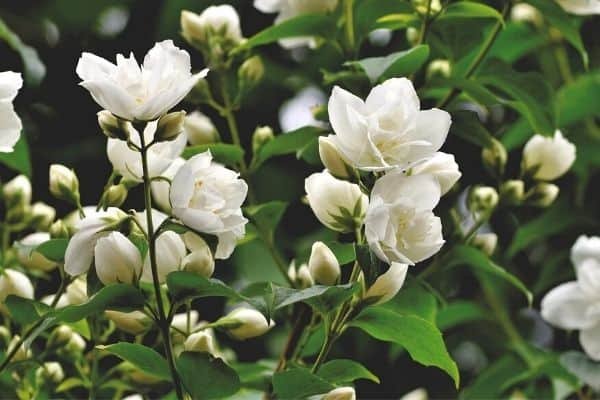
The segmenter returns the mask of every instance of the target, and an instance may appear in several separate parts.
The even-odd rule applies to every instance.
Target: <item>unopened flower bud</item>
[[[451,65],[448,59],[437,59],[430,62],[427,68],[426,75],[428,79],[435,76],[448,77],[451,75]]]
[[[529,4],[525,3],[518,3],[511,8],[510,19],[517,22],[524,22],[534,24],[532,25],[540,27],[543,23],[543,19],[541,14],[536,8]]]
[[[63,381],[65,376],[62,366],[57,362],[45,362],[42,366],[38,367],[36,371],[36,379],[39,383],[50,382],[54,384],[57,384]]]
[[[13,336],[7,327],[3,326],[0,326],[0,339],[2,343],[3,347],[8,347],[8,345],[12,339]]]
[[[39,230],[47,230],[50,226],[54,220],[56,216],[56,209],[42,202],[37,202],[32,205],[30,210],[31,220],[30,224],[34,229]]]
[[[186,351],[201,352],[213,354],[215,353],[215,348],[213,336],[209,333],[204,331],[200,331],[192,334],[188,336],[184,343],[184,350]]]
[[[346,179],[350,177],[351,167],[344,160],[331,138],[322,136],[318,138],[319,150],[319,156],[326,169],[334,176],[341,179]]]
[[[499,197],[497,191],[493,187],[485,186],[476,186],[471,189],[469,194],[468,201],[468,206],[470,211],[479,213],[488,212],[495,208],[498,203]]]
[[[13,357],[11,361],[24,361],[32,357],[31,349],[27,349],[23,342],[20,346],[18,350]],[[7,353],[10,353],[17,345],[20,340],[21,339],[19,335],[15,335],[12,339],[7,349]]]
[[[4,198],[6,203],[9,208],[18,205],[27,205],[31,204],[32,188],[30,180],[24,175],[18,175],[4,185],[2,189]]]
[[[522,168],[524,173],[538,180],[549,181],[559,178],[567,172],[575,161],[576,155],[576,149],[575,145],[566,139],[558,129],[552,137],[545,137],[541,135],[534,135],[525,145],[523,151]]]
[[[182,266],[184,270],[200,275],[207,278],[211,277],[214,271],[215,262],[211,251],[209,247],[203,239],[196,235],[195,234],[194,243],[194,249],[182,259]]]
[[[260,126],[255,129],[252,138],[252,147],[254,154],[266,143],[274,139],[274,134],[272,128],[269,126]]]
[[[363,297],[364,300],[374,304],[382,304],[392,299],[396,295],[403,285],[405,280],[408,268],[408,264],[393,262],[385,273],[379,276],[372,285],[368,289]]]
[[[209,117],[198,111],[194,111],[186,116],[184,124],[184,128],[189,142],[193,145],[201,145],[214,143],[219,141],[219,134],[215,126]]]
[[[158,121],[155,136],[156,140],[161,141],[171,141],[177,138],[180,134],[184,132],[184,125],[186,113],[185,111],[178,111],[169,113],[161,117]]]
[[[123,184],[119,184],[115,185],[111,185],[105,192],[102,201],[104,207],[118,207],[122,205],[125,201],[127,199],[128,193],[127,187]]]
[[[486,147],[482,149],[481,155],[484,167],[495,177],[501,177],[504,173],[505,168],[508,156],[506,150],[504,146],[501,142],[496,139],[492,138],[490,144]]]
[[[497,235],[494,233],[481,233],[483,234],[478,234],[473,237],[470,243],[475,247],[480,250],[487,255],[490,256],[493,254],[496,248],[498,239]]]
[[[209,44],[210,37],[214,36],[228,42],[235,44],[241,41],[242,37],[240,25],[239,17],[235,9],[231,5],[209,6],[199,15],[186,10],[182,10],[180,20],[182,31],[182,36],[191,44],[198,46],[205,46]]]
[[[70,305],[76,305],[84,303],[88,301],[87,290],[87,284],[84,278],[79,278],[74,280],[67,286],[66,290],[65,295]]]
[[[152,324],[152,322],[147,315],[140,311],[126,312],[122,312],[111,310],[107,310],[105,313],[106,317],[114,323],[118,329],[133,335],[138,335],[147,331]]]
[[[299,268],[296,268],[295,261],[292,261],[288,270],[288,276],[292,282],[296,283],[297,287],[302,288],[306,288],[314,285],[314,281],[312,277],[308,268],[307,264],[301,264]]]
[[[3,303],[8,295],[13,295],[24,298],[30,299],[34,299],[34,288],[29,278],[21,272],[16,270],[6,268],[0,276],[0,303]]]
[[[538,207],[547,207],[551,205],[555,200],[559,193],[559,187],[554,184],[544,182],[540,182],[527,192],[525,196],[525,200],[526,204]]]
[[[429,15],[437,13],[441,11],[441,5],[440,0],[412,0],[412,4],[414,8],[417,13],[424,15],[429,12]]]
[[[48,339],[47,343],[47,347],[62,347],[68,344],[74,334],[73,329],[66,325],[60,325],[51,332]]]
[[[308,268],[313,279],[318,283],[324,285],[334,285],[337,281],[341,272],[339,263],[334,253],[322,242],[315,242],[312,246],[311,253],[308,264]]]
[[[263,77],[264,73],[264,65],[260,56],[256,55],[251,57],[244,61],[238,70],[238,79],[240,83],[240,87],[246,90],[253,87],[261,81]]]
[[[102,131],[107,137],[127,141],[129,138],[130,126],[129,122],[113,115],[109,110],[103,110],[97,113],[98,123]]]
[[[413,27],[408,27],[406,30],[406,38],[408,42],[411,46],[415,46],[418,42],[419,38],[419,30]]]
[[[38,232],[27,235],[19,241],[19,245],[17,247],[17,257],[21,265],[29,269],[34,269],[48,272],[56,268],[57,263],[46,258],[42,254],[35,250],[36,247],[51,239],[50,234],[45,232]]]
[[[232,337],[239,340],[243,340],[263,335],[272,327],[274,326],[274,321],[267,321],[263,314],[253,309],[245,308],[238,308],[229,313],[227,316],[223,317],[216,322],[216,325],[221,325],[228,333]]]
[[[513,180],[508,180],[501,184],[500,189],[500,197],[504,203],[516,205],[521,203],[524,197],[524,181],[515,179]]]
[[[320,400],[356,400],[356,396],[354,388],[348,386],[346,387],[340,387],[332,390],[324,395]]]
[[[141,275],[143,265],[141,255],[137,247],[126,237],[121,233],[116,230],[97,240],[94,250],[94,257],[97,275],[100,281],[106,285],[113,283],[134,283]]]
[[[49,229],[49,234],[52,239],[67,238],[69,237],[69,230],[68,226],[64,223],[64,221],[59,219],[52,224]]]
[[[57,198],[65,200],[75,205],[79,204],[80,195],[79,194],[79,181],[74,171],[60,164],[51,164],[49,171],[49,177],[50,187],[49,187],[51,194]]]

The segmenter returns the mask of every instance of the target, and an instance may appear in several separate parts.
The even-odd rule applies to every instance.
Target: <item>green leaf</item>
[[[446,268],[450,268],[461,265],[467,265],[474,269],[475,272],[482,272],[500,278],[519,290],[524,294],[529,304],[532,302],[532,294],[520,279],[510,273],[489,259],[487,255],[476,248],[464,245],[460,245],[455,247],[448,253],[444,256],[442,264]]]
[[[52,316],[61,321],[66,322],[75,322],[94,314],[98,314],[106,310],[114,310],[126,312],[132,311],[143,308],[145,300],[142,292],[133,286],[128,284],[114,284],[104,287],[91,297],[88,302],[78,305],[71,305],[63,308],[52,313]]]
[[[469,399],[498,398],[504,398],[504,394],[503,385],[514,376],[526,370],[526,366],[516,355],[509,353],[502,356],[496,360],[477,376],[473,383],[465,389],[461,391],[459,398],[465,400]]]
[[[0,19],[0,40],[6,42],[9,47],[18,52],[22,60],[24,68],[24,77],[27,84],[31,86],[36,86],[40,84],[46,74],[46,70],[45,66],[40,59],[36,50],[22,42],[20,38]]]
[[[444,21],[456,19],[472,19],[481,18],[496,19],[504,24],[502,14],[495,9],[484,4],[468,1],[461,1],[450,4],[444,11],[435,21]]]
[[[524,22],[509,22],[506,26],[499,34],[488,53],[487,58],[498,58],[510,64],[512,64],[524,56],[528,54],[541,49],[551,42],[547,35],[531,24]]]
[[[407,2],[395,0],[361,0],[354,2],[354,17],[355,33],[359,42],[365,39],[371,31],[381,28],[394,29],[398,29],[408,26],[415,26],[419,23],[419,19],[414,13],[413,7]],[[401,19],[404,25],[399,24]]]
[[[12,169],[29,177],[32,175],[32,168],[30,158],[29,149],[25,135],[22,133],[17,143],[15,144],[13,152],[9,153],[0,153],[0,162]]]
[[[37,301],[16,296],[11,294],[5,299],[4,304],[8,309],[12,320],[13,321],[21,325],[28,325],[34,323],[51,308],[47,305]]]
[[[359,284],[346,284],[342,285],[330,286],[317,285],[301,290],[294,289],[276,286],[274,288],[274,305],[275,309],[282,308],[298,302],[305,302],[318,311],[322,313],[328,313],[350,298],[359,288]]]
[[[490,319],[489,312],[478,304],[473,302],[461,300],[457,300],[440,309],[437,315],[436,322],[439,329],[445,331],[459,325],[480,320],[485,320]]]
[[[37,246],[34,251],[35,251],[41,254],[46,258],[52,261],[59,262],[64,262],[64,257],[69,240],[67,239],[51,239]]]
[[[446,372],[454,381],[455,385],[459,387],[459,372],[455,362],[451,358],[444,343],[441,332],[431,323],[419,317],[412,315],[403,315],[381,307],[371,307],[364,310],[350,325],[362,329],[370,335],[379,340],[396,343],[405,348],[413,360],[427,366],[435,366]]]
[[[372,57],[354,61],[346,62],[345,65],[354,65],[360,67],[365,73],[372,83],[385,80],[389,78],[407,76],[417,71],[425,62],[429,56],[429,47],[426,45],[419,45],[407,50],[393,53],[383,57]]]
[[[257,205],[248,206],[244,208],[245,213],[249,218],[259,229],[261,231],[266,233],[271,239],[288,205],[286,202],[278,201],[272,201],[270,202]]]
[[[288,19],[278,24],[269,27],[251,37],[237,49],[246,49],[275,42],[281,39],[296,37],[318,37],[329,38],[335,35],[336,27],[336,20],[331,16],[319,14],[306,14]]]
[[[337,359],[325,363],[318,370],[317,375],[326,381],[336,385],[339,384],[350,383],[358,379],[365,379],[370,380],[376,383],[380,383],[379,378],[361,364],[355,361],[347,359]]]
[[[218,279],[204,277],[190,272],[182,271],[176,271],[167,274],[167,285],[169,292],[174,299],[179,301],[186,299],[206,297],[224,297],[242,301],[247,300],[237,292]]]
[[[460,111],[452,113],[452,123],[450,133],[459,137],[477,146],[484,148],[490,146],[492,143],[493,136],[481,123],[476,113],[471,111]]]
[[[140,344],[124,342],[118,342],[118,343],[107,345],[98,345],[97,348],[108,352],[124,360],[129,362],[138,368],[143,372],[157,377],[167,381],[171,381],[171,376],[167,361],[158,353],[151,348]]]
[[[310,372],[306,369],[302,369],[298,368],[280,372],[274,374],[273,379],[273,388],[274,392],[278,398],[287,400],[300,399],[304,399],[314,395],[326,393],[334,389],[336,387],[324,379]]]
[[[434,77],[428,84],[429,88],[423,94],[424,97],[435,97],[439,98],[447,93],[439,91],[442,88],[455,88],[461,90],[463,95],[467,95],[476,102],[485,106],[492,106],[500,103],[498,97],[484,86],[472,80],[458,77],[450,77],[446,78],[438,77]],[[463,134],[468,136],[469,132]]]
[[[206,353],[185,351],[179,356],[176,361],[177,370],[186,389],[191,395],[193,399],[213,399],[229,397],[237,392],[240,387],[240,380],[236,372],[220,358],[216,358]]]
[[[256,169],[266,161],[275,156],[290,154],[296,153],[301,150],[309,143],[324,132],[323,129],[312,126],[306,126],[290,132],[277,135],[274,139],[269,141],[262,146],[254,156],[252,163],[251,168]]]
[[[269,360],[260,360],[256,362],[235,362],[231,363],[231,367],[235,370],[238,375],[241,382],[241,386],[244,387],[251,388],[263,391],[270,390],[271,379],[274,371],[276,368],[276,363],[272,362]]]
[[[188,159],[195,155],[209,151],[210,151],[215,161],[228,166],[237,166],[244,160],[244,150],[237,145],[224,143],[214,143],[212,144],[198,145],[185,148],[182,154],[182,158]]]
[[[435,325],[438,308],[436,297],[428,290],[416,281],[415,280],[406,283],[394,298],[387,302],[381,305],[381,307],[389,309],[397,313],[405,315],[415,315]]]
[[[364,244],[360,245],[356,244],[355,247],[356,259],[364,275],[365,283],[367,287],[371,286],[380,275],[384,272],[387,267],[371,250],[369,245]]]
[[[540,0],[526,0],[526,2],[532,5],[540,11],[545,19],[558,30],[571,45],[580,53],[584,66],[587,68],[589,60],[587,52],[585,48],[579,32],[579,27],[575,18],[566,13],[558,3],[552,1]]]
[[[596,71],[579,77],[574,82],[564,85],[559,91],[556,98],[558,117],[558,125],[562,127],[578,122],[586,118],[593,117],[600,118],[600,108],[596,105],[600,104],[600,72]]]

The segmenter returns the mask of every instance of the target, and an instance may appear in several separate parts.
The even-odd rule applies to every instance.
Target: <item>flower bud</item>
[[[368,289],[363,297],[364,300],[374,304],[382,304],[392,299],[396,295],[403,285],[405,280],[408,268],[408,264],[393,262],[385,273],[379,276],[372,285]]]
[[[525,196],[525,200],[526,204],[533,206],[540,207],[547,207],[551,205],[559,194],[559,187],[554,184],[544,182],[540,182],[527,192]]]
[[[0,303],[3,303],[9,295],[13,295],[29,299],[34,299],[34,289],[32,283],[26,275],[19,271],[6,268],[0,276]]]
[[[244,61],[238,70],[238,80],[240,84],[240,88],[243,90],[247,90],[257,85],[262,79],[264,75],[264,65],[260,56],[256,55],[251,57]]]
[[[314,285],[314,281],[312,277],[308,268],[307,264],[301,264],[297,270],[296,268],[295,261],[292,261],[288,270],[288,275],[292,282],[296,283],[297,287],[302,288],[307,288]]]
[[[352,169],[344,159],[331,139],[331,138],[322,136],[318,138],[319,150],[319,155],[322,162],[326,169],[335,177],[341,179],[348,179],[351,175]]]
[[[56,209],[42,202],[37,202],[32,205],[30,210],[31,220],[31,225],[34,229],[39,230],[46,230],[50,227],[56,216]]]
[[[130,127],[131,126],[129,122],[113,115],[109,110],[103,110],[97,113],[98,123],[102,131],[108,138],[112,138],[126,141],[129,139]]]
[[[63,347],[67,345],[71,340],[74,334],[73,329],[66,325],[60,325],[52,331],[48,338],[47,347]]]
[[[49,171],[50,190],[51,194],[57,198],[68,201],[75,205],[79,204],[80,195],[79,194],[79,181],[74,171],[60,164],[51,164]]]
[[[341,272],[339,263],[335,255],[324,243],[320,241],[313,243],[308,264],[308,268],[311,275],[317,283],[324,285],[334,285],[337,281]]]
[[[261,147],[268,142],[274,139],[274,134],[272,128],[269,126],[260,126],[255,129],[252,138],[252,148],[255,155]]]
[[[69,236],[69,229],[67,225],[64,221],[59,219],[59,220],[55,221],[49,228],[49,232],[51,239],[68,238]]]
[[[216,322],[217,326],[221,326],[226,330],[229,335],[238,340],[243,340],[263,335],[272,327],[274,326],[274,321],[269,321],[259,312],[253,309],[245,308],[238,308],[229,313],[227,316],[223,317]]]
[[[127,199],[128,193],[127,187],[123,184],[118,184],[116,185],[111,185],[105,192],[102,199],[102,205],[105,207],[118,207],[122,205],[125,201]]]
[[[86,347],[86,343],[83,337],[77,333],[73,332],[72,336],[65,346],[64,351],[68,354],[72,355],[79,354],[84,351]]]
[[[106,285],[119,282],[126,283],[134,283],[140,277],[143,265],[141,255],[138,249],[129,239],[119,232],[115,231],[97,240],[94,250],[94,256],[97,275],[100,281]]]
[[[415,46],[418,42],[419,38],[419,30],[413,27],[408,27],[406,30],[406,37],[407,41],[411,46]]]
[[[451,75],[451,65],[448,59],[437,59],[430,62],[427,68],[426,77],[429,79],[435,76],[439,76],[447,78]]]
[[[471,189],[469,194],[468,201],[468,207],[470,211],[479,213],[488,212],[495,208],[498,203],[499,197],[497,191],[493,187],[485,186],[476,186]]]
[[[349,387],[340,387],[332,390],[323,396],[320,400],[355,400],[356,398],[355,392],[354,388],[347,386]]]
[[[202,352],[213,354],[215,353],[215,348],[213,336],[209,333],[204,331],[200,331],[192,334],[186,338],[183,346],[185,351]]]
[[[575,145],[563,137],[561,131],[557,130],[553,137],[546,137],[539,135],[535,135],[528,141],[524,147],[523,152],[522,168],[524,173],[538,180],[549,181],[556,179],[565,174],[570,168],[575,161],[576,153],[576,149]]]
[[[147,315],[140,311],[126,312],[122,312],[111,310],[105,311],[105,316],[115,324],[118,329],[133,335],[138,335],[147,331],[152,324],[152,322]]]
[[[239,17],[235,9],[231,5],[209,6],[199,15],[186,10],[182,11],[180,20],[182,31],[182,36],[191,44],[198,46],[205,46],[209,44],[210,36],[215,36],[222,40],[231,42],[235,44],[241,41],[242,37],[239,19]]]
[[[214,271],[215,262],[211,250],[204,240],[197,235],[194,235],[194,249],[182,259],[182,266],[185,271],[192,272],[207,278],[211,277]]]
[[[19,350],[15,354],[12,359],[13,362],[20,361],[24,361],[31,358],[32,354],[31,350],[26,348],[24,343],[20,345]],[[10,353],[16,347],[18,343],[21,338],[19,335],[15,335],[12,339],[7,349],[7,353]]]
[[[412,0],[412,4],[414,8],[417,13],[424,15],[428,13],[428,6],[429,8],[429,15],[435,14],[440,12],[442,7],[441,6],[440,0]]]
[[[219,134],[215,126],[209,117],[198,111],[194,111],[186,116],[184,124],[184,128],[189,142],[193,145],[201,145],[214,143],[219,141]]]
[[[510,19],[513,21],[530,23],[538,27],[543,25],[543,20],[542,16],[538,10],[534,7],[529,4],[525,3],[517,3],[511,8]]]
[[[500,196],[502,200],[508,204],[517,205],[521,203],[524,197],[524,182],[521,180],[515,180],[517,179],[505,181],[500,187]]]
[[[0,326],[0,338],[3,347],[8,347],[9,344],[12,339],[13,336],[7,327],[3,326]]]
[[[45,362],[42,366],[38,367],[35,374],[37,382],[42,383],[46,382],[50,382],[54,384],[57,384],[63,381],[65,376],[62,366],[57,362]]]
[[[177,138],[180,134],[184,132],[184,125],[186,113],[185,111],[178,111],[169,113],[161,117],[158,122],[155,134],[155,139],[158,141],[171,141]]]
[[[66,287],[65,295],[70,305],[78,305],[84,303],[88,301],[87,290],[87,284],[84,278],[79,278],[74,280]]]
[[[35,250],[36,247],[45,242],[51,239],[50,234],[45,232],[38,232],[27,235],[20,241],[17,247],[17,257],[21,265],[26,268],[39,270],[48,272],[56,268],[57,263],[46,258],[42,254]]]
[[[24,175],[18,175],[4,185],[2,189],[5,201],[9,209],[10,208],[19,205],[23,206],[31,204],[32,188],[30,180]]]
[[[491,138],[491,142],[487,147],[483,148],[481,153],[482,161],[484,166],[493,176],[497,177],[501,177],[504,173],[505,168],[508,156],[505,148],[503,144],[499,141],[497,139]]]
[[[435,177],[440,186],[441,192],[442,195],[446,194],[455,184],[459,180],[462,175],[456,162],[454,155],[441,152],[436,152],[433,156],[417,164],[410,169],[410,175],[429,174]]]
[[[490,256],[493,254],[496,248],[498,239],[497,235],[494,233],[481,233],[483,234],[478,234],[474,236],[471,240],[471,244],[475,247],[480,250],[487,255]]]

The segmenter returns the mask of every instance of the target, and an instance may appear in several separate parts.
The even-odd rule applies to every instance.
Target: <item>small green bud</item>
[[[260,82],[264,75],[264,65],[261,58],[256,55],[244,61],[238,70],[238,77],[240,84],[240,88],[250,88],[254,86]]]
[[[122,205],[126,200],[128,195],[128,191],[124,184],[118,184],[116,185],[111,185],[105,192],[103,198],[103,205],[106,207],[118,207]]]
[[[553,183],[540,182],[527,192],[525,196],[525,200],[526,204],[537,207],[547,207],[551,205],[555,200],[559,193],[559,187]]]
[[[484,167],[495,177],[501,177],[504,173],[505,168],[508,156],[505,148],[502,143],[492,137],[490,144],[482,150],[481,155]]]
[[[468,198],[468,207],[470,211],[478,213],[488,212],[495,208],[498,203],[499,197],[497,191],[493,187],[485,186],[476,186],[471,189]]]
[[[493,254],[496,248],[498,239],[497,235],[493,233],[485,233],[481,234],[478,234],[473,237],[470,243],[475,247],[480,250],[487,255],[490,256]]]
[[[74,205],[78,205],[80,197],[79,192],[79,181],[74,171],[60,164],[51,164],[49,171],[49,177],[50,187],[49,187],[51,194],[57,198],[68,201]]]
[[[49,232],[52,239],[64,238],[68,238],[69,236],[69,229],[67,225],[61,220],[59,219],[52,224],[49,229]]]
[[[255,129],[252,138],[252,149],[255,154],[264,144],[274,139],[274,134],[272,128],[268,126],[260,126]]]
[[[98,123],[103,132],[107,137],[117,139],[128,141],[130,129],[130,123],[114,115],[108,110],[103,110],[97,113]]]
[[[32,191],[31,181],[24,175],[18,175],[3,186],[2,191],[7,208],[11,208],[18,205],[22,207],[27,206],[31,203]]]
[[[40,231],[47,231],[54,220],[56,216],[56,210],[52,207],[42,202],[37,202],[32,205],[30,211],[31,221],[30,223],[33,228]]]
[[[178,111],[169,113],[161,117],[158,122],[155,137],[157,141],[171,141],[177,138],[180,134],[184,132],[184,125],[186,113],[185,111]]]
[[[508,180],[501,184],[500,189],[500,196],[503,202],[508,204],[515,205],[519,204],[523,201],[524,195],[524,182],[521,180]]]
[[[449,60],[443,59],[437,59],[432,61],[431,61],[427,68],[426,77],[429,79],[435,76],[448,77],[451,75],[451,65]]]

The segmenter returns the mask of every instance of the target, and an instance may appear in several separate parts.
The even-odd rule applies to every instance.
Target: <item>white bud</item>
[[[111,185],[105,192],[102,199],[102,203],[104,207],[118,207],[122,205],[126,200],[128,195],[128,191],[126,186],[122,184],[116,185]]]
[[[183,346],[185,351],[204,352],[214,354],[215,352],[214,337],[209,333],[204,331],[200,331],[192,334],[186,338]]]
[[[420,14],[426,14],[428,11],[429,6],[429,15],[439,13],[442,7],[440,1],[441,0],[412,0],[413,8]]]
[[[198,111],[194,111],[186,116],[184,126],[188,141],[193,145],[201,145],[214,143],[219,141],[219,134],[215,126],[209,117]]]
[[[119,282],[126,283],[134,283],[140,275],[142,271],[142,262],[141,255],[138,249],[129,239],[119,232],[115,231],[97,240],[94,250],[94,255],[96,268],[96,272],[100,281],[106,285]]]
[[[401,400],[428,400],[428,395],[427,391],[423,388],[417,388],[403,395],[400,399]]]
[[[87,293],[87,284],[85,280],[81,278],[76,279],[67,286],[65,294],[69,304],[72,305],[76,305],[81,304],[87,302],[88,298]]]
[[[481,233],[483,234],[478,234],[473,237],[471,241],[472,245],[480,250],[487,255],[490,256],[493,254],[496,248],[498,239],[497,235],[494,233]]]
[[[524,197],[525,186],[523,180],[506,180],[500,187],[500,196],[503,201],[509,204],[520,204]]]
[[[108,110],[103,110],[97,113],[98,121],[99,125],[103,132],[107,137],[112,138],[123,140],[128,140],[130,132],[131,127],[131,123],[115,116]]]
[[[321,136],[318,140],[319,148],[319,155],[322,162],[326,169],[335,177],[342,179],[350,177],[351,168],[344,159],[330,137]]]
[[[269,126],[258,126],[255,130],[252,136],[252,145],[253,153],[256,154],[263,145],[270,141],[274,139],[274,134],[272,128]]]
[[[144,333],[151,326],[152,322],[147,315],[140,311],[126,312],[122,312],[111,310],[107,310],[105,313],[106,317],[112,321],[118,329],[133,335],[138,335]]]
[[[575,145],[563,137],[561,131],[557,130],[553,137],[545,137],[541,135],[535,135],[524,145],[523,154],[522,167],[525,173],[529,174],[535,179],[546,181],[550,181],[558,178],[566,173],[575,161],[576,153],[576,149]]]
[[[21,272],[13,269],[5,269],[0,276],[0,303],[3,303],[9,295],[13,295],[29,299],[34,299],[34,288],[29,278]]]
[[[86,343],[83,337],[74,331],[68,343],[66,344],[65,349],[69,354],[76,354],[80,353],[84,351],[86,347]]]
[[[194,234],[194,239],[187,239],[186,244],[193,240],[194,245],[191,252],[183,258],[182,265],[184,270],[198,274],[207,278],[211,277],[214,271],[215,263],[210,248],[202,238]]]
[[[501,177],[504,173],[505,167],[507,162],[508,156],[507,152],[503,144],[499,141],[497,139],[491,138],[489,145],[483,148],[481,155],[483,164],[486,169],[493,175],[497,177]]]
[[[26,348],[22,343],[18,350],[15,354],[12,360],[13,361],[23,361],[29,359],[32,355],[31,350]],[[7,353],[13,351],[13,350],[17,345],[18,341],[20,340],[20,336],[19,335],[15,335],[12,339],[8,346],[7,351]]]
[[[468,205],[469,209],[473,212],[487,212],[495,208],[498,203],[499,197],[497,191],[493,187],[485,186],[476,186],[471,189],[469,194],[468,201]]]
[[[353,387],[340,387],[330,391],[321,398],[323,400],[355,400],[356,396],[355,391]]]
[[[410,175],[429,174],[436,178],[440,186],[442,195],[448,192],[460,178],[462,175],[456,162],[454,155],[441,152],[436,152],[433,156],[419,163],[410,169]]]
[[[50,191],[52,195],[60,199],[64,199],[76,205],[79,201],[79,181],[73,170],[70,169],[60,164],[53,164],[50,166],[49,173]]]
[[[510,16],[512,20],[518,22],[524,22],[531,23],[536,26],[541,26],[543,21],[542,15],[540,13],[537,9],[529,4],[525,3],[519,3],[512,6]]]
[[[9,205],[14,205],[18,204],[25,205],[29,205],[31,202],[32,192],[32,188],[30,180],[24,175],[19,175],[14,178],[5,184],[2,189],[5,200]]]
[[[222,5],[218,6],[212,6],[208,7],[199,15],[184,9],[181,13],[181,21],[182,34],[187,41],[191,43],[208,44],[206,42],[211,35],[217,36],[235,43],[240,42],[242,38],[239,17],[235,9],[229,5]]]
[[[408,264],[393,262],[385,273],[379,276],[367,291],[363,297],[363,300],[367,300],[376,304],[382,304],[392,299],[396,295],[403,285],[405,280],[408,268]]]
[[[45,271],[50,271],[56,268],[57,264],[43,256],[42,254],[34,250],[34,248],[50,239],[50,234],[45,232],[40,232],[36,233],[33,233],[26,236],[19,242],[19,246],[17,246],[17,257],[21,265],[27,268]]]
[[[264,65],[260,56],[256,55],[251,57],[244,61],[238,70],[238,78],[240,82],[240,86],[242,90],[250,88],[256,85],[263,78],[264,72]]]
[[[32,206],[30,210],[31,216],[31,224],[35,229],[42,230],[46,230],[50,227],[54,220],[56,216],[56,209],[42,202],[35,202]]]
[[[47,347],[63,347],[67,345],[71,340],[74,334],[73,329],[66,325],[60,325],[52,331],[48,339],[47,343]]]
[[[312,277],[308,268],[307,264],[302,264],[297,268],[294,260],[292,260],[288,269],[288,275],[291,281],[297,284],[298,287],[302,288],[306,288],[314,285],[314,281]]]
[[[156,140],[161,141],[171,141],[177,138],[180,134],[184,132],[184,124],[186,115],[186,111],[178,111],[169,113],[161,117],[158,121],[156,130],[155,135]]]
[[[451,65],[448,59],[436,59],[431,61],[427,68],[426,77],[429,78],[436,76],[449,77],[451,74]]]
[[[540,207],[547,207],[551,205],[559,194],[559,187],[554,184],[544,182],[540,182],[527,192],[525,199],[526,203],[533,206]]]
[[[218,320],[216,324],[222,324],[227,331],[229,335],[238,340],[243,340],[263,335],[274,326],[274,321],[267,321],[265,317],[259,312],[253,309],[245,308],[238,308],[229,313],[228,315]]]
[[[36,370],[36,379],[42,382],[48,381],[57,384],[63,381],[65,376],[62,366],[57,362],[46,362]]]
[[[413,27],[408,27],[406,30],[406,38],[409,44],[413,46],[417,44],[419,37],[419,30]]]
[[[308,264],[308,268],[312,277],[317,283],[325,285],[334,285],[337,281],[340,275],[340,266],[335,254],[321,241],[313,243]]]

